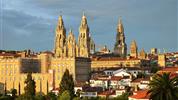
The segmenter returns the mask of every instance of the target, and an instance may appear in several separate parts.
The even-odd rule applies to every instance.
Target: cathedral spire
[[[146,53],[143,48],[142,48],[139,54],[139,58],[142,59],[146,59],[147,54]]]
[[[68,37],[71,37],[75,39],[75,37],[71,28],[70,28]]]
[[[61,14],[58,19],[58,25],[60,28],[64,27],[64,24],[63,19]]]
[[[65,30],[63,19],[61,14],[58,19],[58,23],[56,29],[55,44],[55,48],[54,49],[55,55],[56,57],[60,57],[64,56],[64,53],[63,52],[65,51],[65,47],[66,33],[66,28]]]
[[[119,31],[117,32],[124,33],[124,28],[122,23],[122,19],[120,15],[118,25],[117,29]]]
[[[81,25],[79,26],[88,26],[87,23],[87,19],[85,15],[85,12],[83,12],[82,20],[81,21]]]
[[[73,34],[72,29],[70,27],[69,34]]]

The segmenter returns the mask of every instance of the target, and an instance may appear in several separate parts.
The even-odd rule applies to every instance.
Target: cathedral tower
[[[72,31],[73,30],[70,30],[67,40],[67,56],[70,57],[75,57],[76,55],[76,42],[75,37]]]
[[[146,53],[144,50],[145,49],[142,49],[139,54],[139,58],[142,59],[146,59],[147,54]]]
[[[116,42],[114,47],[114,51],[116,55],[117,54],[121,56],[122,57],[126,57],[127,53],[127,46],[125,42],[124,28],[122,22],[121,18],[120,17],[119,22],[117,28]]]
[[[65,42],[66,38],[66,30],[64,26],[64,22],[63,21],[62,16],[59,16],[58,24],[57,25],[55,39],[55,43],[54,52],[56,57],[62,57],[66,55],[66,49],[65,44],[66,40]]]
[[[86,16],[83,14],[80,27],[79,26],[79,31],[78,44],[79,52],[78,50],[79,54],[78,56],[83,57],[89,57],[90,55],[90,41],[89,32],[89,28],[87,22]]]
[[[138,48],[135,40],[134,39],[131,43],[130,48],[130,56],[136,58],[137,58],[138,52]]]

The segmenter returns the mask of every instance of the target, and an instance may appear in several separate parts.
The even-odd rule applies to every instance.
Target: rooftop
[[[148,90],[142,90],[134,92],[135,95],[129,96],[129,98],[138,99],[149,99],[150,95],[149,97],[149,94],[147,94]]]

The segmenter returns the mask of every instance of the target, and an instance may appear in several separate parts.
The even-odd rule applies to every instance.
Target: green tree
[[[50,92],[46,95],[46,99],[49,100],[57,100],[57,96],[52,92]]]
[[[81,100],[80,97],[74,97],[73,100]]]
[[[14,100],[17,96],[17,90],[15,89],[11,89],[11,91],[10,91],[12,95],[12,97]]]
[[[60,95],[58,100],[71,100],[71,96],[69,91],[67,90],[66,90]]]
[[[37,94],[36,92],[35,100],[47,100],[45,98],[45,94],[40,92],[38,92]]]
[[[18,96],[15,100],[26,100],[26,98],[24,94],[22,94]]]
[[[4,95],[0,97],[0,100],[13,100],[11,96],[7,95]]]
[[[35,95],[35,91],[36,85],[35,81],[32,79],[32,74],[30,73],[27,74],[27,80],[26,78],[25,83],[26,85],[24,89],[25,91],[25,95],[28,99],[26,100],[33,100]]]
[[[163,73],[162,75],[160,74],[156,74],[153,78],[153,80],[151,80],[149,86],[150,86],[150,90],[149,88],[148,94],[150,94],[150,98],[153,100],[178,100],[178,77],[174,77],[172,78],[170,73]]]
[[[159,67],[157,66],[151,66],[151,73],[157,73],[155,72],[159,71]]]
[[[59,87],[60,87],[60,93],[62,93],[67,90],[68,90],[71,97],[72,99],[74,96],[74,83],[72,75],[69,74],[69,70],[66,70],[63,76]]]

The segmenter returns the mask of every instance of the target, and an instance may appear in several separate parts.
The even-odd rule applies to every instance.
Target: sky
[[[158,48],[162,52],[164,48],[167,51],[178,51],[178,19],[178,0],[0,0],[0,49],[11,50],[18,50],[31,49],[35,51],[40,51],[53,50],[54,44],[54,39],[55,31],[58,20],[59,15],[62,14],[65,26],[68,34],[70,29],[72,29],[75,35],[77,40],[79,34],[78,29],[80,24],[83,11],[84,11],[87,18],[90,31],[92,37],[96,45],[96,49],[102,48],[105,44],[112,52],[116,37],[116,30],[118,22],[118,18],[121,16],[124,27],[127,47],[129,51],[131,41],[136,40],[139,51],[143,48],[149,53],[151,48]]]

